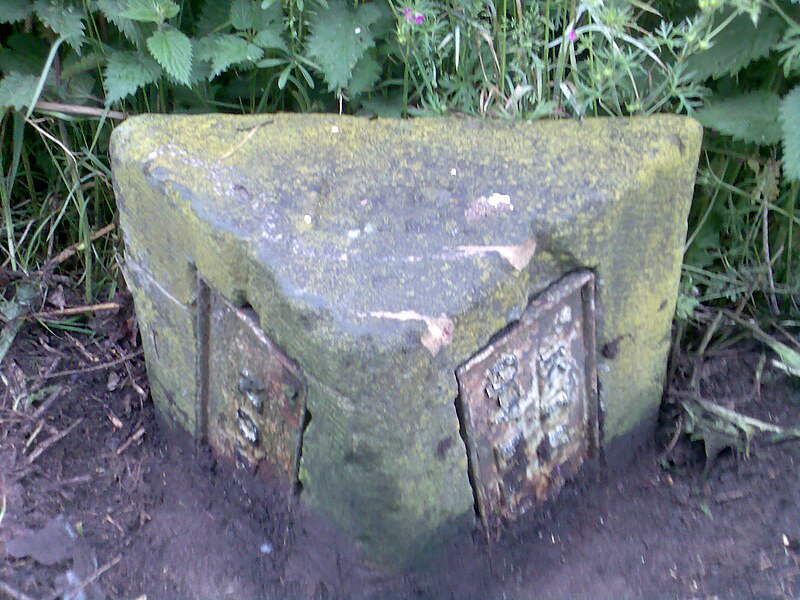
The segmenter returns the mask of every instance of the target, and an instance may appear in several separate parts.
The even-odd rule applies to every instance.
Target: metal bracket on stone
[[[260,467],[262,473],[294,486],[297,480],[303,426],[306,419],[305,410],[306,384],[297,366],[265,336],[252,309],[238,308],[217,293],[211,290],[208,309],[208,339],[202,344],[208,356],[199,359],[208,366],[206,394],[207,412],[206,436],[218,456],[234,461],[237,467],[252,470]]]
[[[487,527],[497,527],[501,522],[513,520],[557,494],[567,479],[575,474],[584,460],[597,456],[599,440],[597,386],[596,378],[594,276],[590,271],[566,276],[530,303],[519,321],[457,370],[463,427],[473,472],[474,490],[481,519]]]

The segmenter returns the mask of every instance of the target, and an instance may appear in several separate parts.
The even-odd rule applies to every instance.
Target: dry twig
[[[78,369],[74,369],[56,372],[45,376],[44,378],[47,379],[63,376],[75,375],[104,370],[122,364],[139,356],[143,353],[142,348],[136,351],[112,361],[90,367]]]
[[[48,311],[44,311],[31,314],[28,318],[47,319],[84,314],[92,312],[99,312],[117,310],[121,308],[121,304],[114,302],[103,303],[91,305],[83,305]]]
[[[40,419],[44,414],[55,402],[61,396],[64,391],[62,387],[58,387],[54,392],[50,394],[47,398],[30,416],[33,421]]]
[[[80,418],[67,428],[43,441],[28,457],[28,463],[31,464],[44,452],[53,445],[65,437],[75,429],[84,419]]]
[[[65,592],[69,592],[70,596],[75,598],[80,597],[76,594],[95,581],[107,571],[113,567],[121,561],[122,557],[121,555],[115,557],[100,567],[91,575],[78,586],[64,590],[57,591],[45,600],[57,600]]]
[[[11,598],[15,600],[34,600],[33,598],[2,581],[0,581],[0,590]]]
[[[78,252],[83,250],[84,246],[83,242],[78,242],[66,248],[48,262],[42,270],[46,270],[63,262]],[[92,242],[114,230],[116,225],[112,223],[92,233],[89,237],[89,241]]]
[[[260,128],[273,123],[273,120],[267,120],[250,127],[248,132],[241,141],[234,145],[218,159],[220,162],[225,160],[234,154],[250,140]]]
[[[145,428],[141,426],[116,450],[116,454],[120,455],[128,449],[131,445],[144,436],[145,432]]]
[[[104,115],[108,118],[112,119],[123,120],[129,117],[128,113],[112,110],[107,110],[102,108],[78,105],[44,101],[40,100],[35,104],[35,109],[46,112],[56,112],[64,114],[69,114],[101,117]]]

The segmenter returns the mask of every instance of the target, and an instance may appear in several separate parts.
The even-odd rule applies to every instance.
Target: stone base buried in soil
[[[524,124],[456,120],[374,121],[324,115],[259,117],[138,117],[117,128],[113,141],[114,174],[127,250],[126,276],[135,297],[153,395],[162,419],[208,441],[224,460],[298,487],[302,501],[361,543],[377,563],[407,564],[454,537],[468,535],[476,503],[485,524],[504,523],[551,498],[582,462],[630,431],[650,429],[660,397],[701,130],[693,121],[674,117]]]

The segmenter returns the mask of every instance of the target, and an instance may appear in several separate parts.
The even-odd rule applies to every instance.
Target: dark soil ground
[[[570,485],[549,509],[529,516],[490,545],[476,532],[474,544],[457,548],[426,572],[391,576],[363,567],[356,553],[329,528],[305,514],[297,502],[260,485],[219,471],[211,455],[201,448],[197,456],[188,441],[160,432],[148,394],[144,367],[128,313],[90,321],[94,336],[46,329],[33,323],[23,328],[2,365],[3,381],[0,385],[0,549],[0,595],[18,599],[72,598],[177,599],[443,599],[800,598],[800,443],[752,444],[749,458],[726,450],[707,463],[702,445],[671,433],[681,412],[672,403],[665,406],[663,440],[642,451],[625,473],[600,472]],[[758,387],[753,379],[760,351],[755,345],[712,356],[702,365],[700,391],[704,398],[771,423],[800,423],[800,388],[784,374],[767,366]],[[671,384],[673,398],[686,388],[683,359]]]

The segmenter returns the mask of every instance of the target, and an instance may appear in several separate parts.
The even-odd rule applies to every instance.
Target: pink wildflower
[[[574,42],[577,36],[576,32],[574,29],[570,28],[568,34],[568,40],[570,43]]]
[[[418,13],[413,12],[410,7],[407,7],[402,10],[402,14],[405,16],[407,23],[412,23],[416,25],[421,25],[425,19],[425,15]]]

